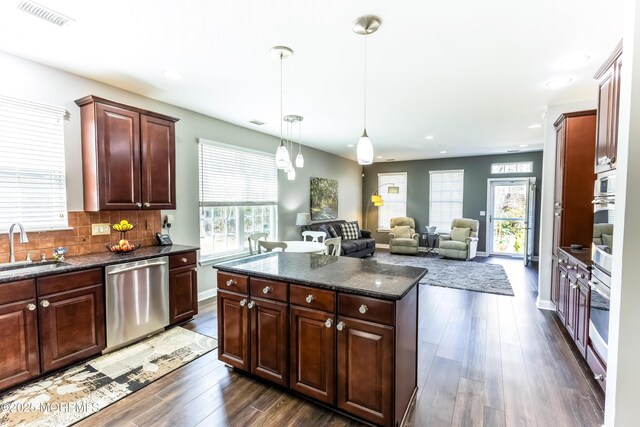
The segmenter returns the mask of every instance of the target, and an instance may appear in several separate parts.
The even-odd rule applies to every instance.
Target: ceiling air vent
[[[251,123],[255,125],[260,126],[265,124],[266,123],[259,120],[255,119],[254,120],[250,120],[249,123]]]
[[[17,8],[31,15],[47,21],[58,26],[64,26],[75,21],[68,17],[50,9],[37,3],[30,1],[22,1],[18,4]]]

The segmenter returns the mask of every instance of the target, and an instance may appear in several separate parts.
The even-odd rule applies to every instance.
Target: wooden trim
[[[135,107],[115,101],[110,100],[105,98],[98,97],[94,95],[89,95],[74,101],[80,107],[92,103],[100,103],[129,110],[150,116],[159,118],[175,122],[179,121],[181,119],[151,111]]]
[[[565,113],[561,114],[558,118],[554,123],[554,127],[558,127],[559,124],[566,118],[579,117],[584,116],[595,115],[597,114],[597,110],[593,109],[594,110],[586,110],[575,112]]]
[[[600,79],[622,54],[623,46],[623,40],[620,40],[608,58],[600,68],[596,72],[593,79]]]

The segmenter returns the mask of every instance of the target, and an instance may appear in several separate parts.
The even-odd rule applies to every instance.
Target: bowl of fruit
[[[120,254],[133,252],[141,246],[141,242],[132,242],[126,239],[121,239],[120,241],[106,244],[107,249],[112,252],[118,253]]]

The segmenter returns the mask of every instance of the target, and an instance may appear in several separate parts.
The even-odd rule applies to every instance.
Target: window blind
[[[268,154],[260,154],[226,147],[199,138],[200,168],[200,207],[238,205],[248,206],[257,205],[277,205],[277,172],[274,155]]]
[[[48,230],[68,227],[66,198],[64,146],[64,122],[65,110],[61,108],[33,102],[0,96],[0,230],[6,231],[13,222],[21,222],[27,230]]]
[[[436,226],[438,232],[443,232],[451,230],[451,221],[456,218],[462,218],[463,206],[463,194],[464,174],[464,170],[454,170],[450,171],[430,171],[430,189],[429,226]]]
[[[378,230],[390,230],[390,218],[398,217],[402,217],[406,216],[407,197],[407,172],[401,172],[399,173],[382,173],[378,174],[378,193],[382,198],[385,205],[378,207]],[[389,187],[399,187],[398,194],[388,192]]]

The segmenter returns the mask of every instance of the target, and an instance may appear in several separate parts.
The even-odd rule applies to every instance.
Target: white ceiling
[[[329,0],[320,1],[208,0],[112,0],[101,2],[77,0],[38,0],[42,4],[77,20],[74,24],[60,28],[16,10],[17,0],[3,0],[0,6],[0,50],[20,56],[262,132],[279,136],[279,63],[267,53],[273,45],[289,45],[296,54],[284,64],[284,114],[303,115],[302,143],[355,160],[355,149],[346,146],[357,142],[363,128],[363,38],[351,32],[352,20],[363,14],[376,14],[383,20],[382,28],[368,39],[368,129],[376,155],[397,160],[475,155],[542,148],[543,129],[531,129],[527,126],[541,122],[546,105],[596,98],[597,86],[592,76],[622,36],[622,0],[486,0],[437,1]],[[561,68],[560,61],[577,53],[587,53],[592,59],[579,67]],[[546,88],[545,82],[560,76],[573,76],[574,83],[559,89]],[[162,74],[166,69],[177,69],[185,78],[172,82]],[[247,123],[254,118],[267,122],[262,127]]]

